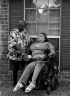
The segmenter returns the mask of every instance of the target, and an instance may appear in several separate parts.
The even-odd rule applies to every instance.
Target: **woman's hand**
[[[28,55],[28,58],[31,59],[33,57],[30,55]]]
[[[23,60],[28,61],[32,58],[32,56],[27,54],[24,54],[22,57]]]

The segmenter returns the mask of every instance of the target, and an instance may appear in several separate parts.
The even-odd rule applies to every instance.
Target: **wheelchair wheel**
[[[53,76],[52,83],[52,89],[53,91],[57,89],[59,85],[58,79],[54,77]]]

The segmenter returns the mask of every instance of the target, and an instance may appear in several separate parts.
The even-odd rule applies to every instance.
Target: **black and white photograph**
[[[0,0],[0,96],[70,96],[70,0]]]

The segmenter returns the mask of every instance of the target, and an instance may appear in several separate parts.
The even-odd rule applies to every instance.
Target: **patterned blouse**
[[[23,54],[25,53],[26,46],[27,46],[30,40],[30,38],[29,34],[24,34],[24,31],[27,31],[25,30],[21,32],[20,33],[18,29],[13,29],[10,33],[8,40],[8,52],[7,57],[12,60],[16,60],[21,61],[21,57],[22,55]],[[22,51],[22,54],[21,55],[21,53],[18,49],[17,51],[13,46],[16,44],[18,44],[19,47]]]

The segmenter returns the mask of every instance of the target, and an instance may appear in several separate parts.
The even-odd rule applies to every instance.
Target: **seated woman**
[[[13,92],[14,92],[21,88],[21,87],[25,87],[27,83],[28,79],[33,72],[32,80],[30,84],[26,87],[25,92],[29,92],[34,88],[35,88],[37,78],[41,70],[45,64],[44,62],[37,62],[37,59],[40,58],[44,58],[45,54],[45,52],[48,48],[50,51],[48,56],[50,57],[55,54],[55,49],[53,45],[49,42],[48,41],[48,40],[45,33],[41,32],[43,33],[40,33],[38,37],[38,41],[37,42],[30,45],[30,49],[32,53],[32,55],[31,55],[33,60],[30,64],[28,64],[24,71],[17,84],[13,90]],[[31,58],[31,57],[27,56],[30,58]]]

